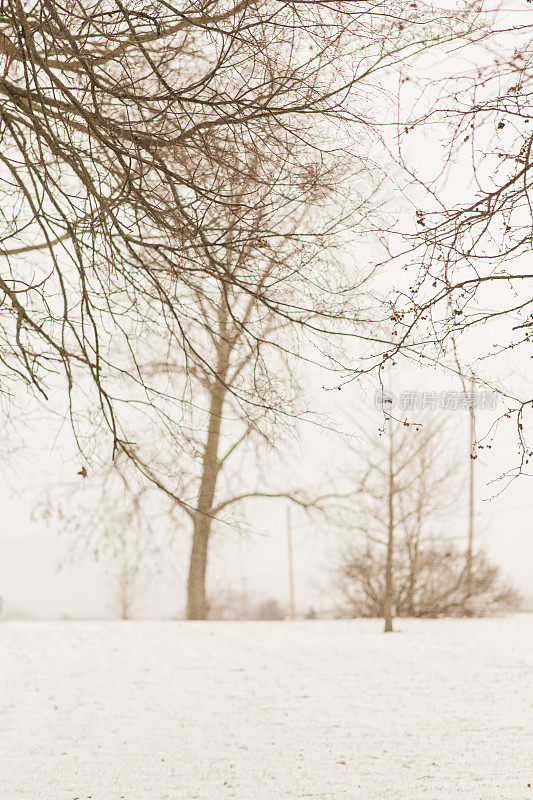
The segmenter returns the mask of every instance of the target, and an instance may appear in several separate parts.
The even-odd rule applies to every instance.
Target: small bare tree
[[[464,552],[452,543],[437,539],[431,540],[424,539],[418,547],[416,563],[414,564],[407,539],[399,536],[395,549],[395,566],[392,593],[396,617],[419,617],[464,616],[465,571]],[[384,578],[386,566],[383,549],[367,544],[345,548],[336,579],[336,585],[340,598],[341,613],[356,617],[382,617],[384,612],[385,583]],[[499,569],[489,561],[484,553],[478,549],[472,559],[472,611],[469,615],[482,616],[513,611],[520,608],[521,598],[517,591],[503,578]]]
[[[447,440],[444,420],[419,414],[417,423],[402,422],[387,414],[383,428],[372,435],[366,431],[361,433],[360,446],[354,446],[362,465],[354,507],[357,521],[354,527],[358,540],[345,545],[341,552],[340,585],[345,596],[360,596],[359,610],[376,611],[384,618],[384,632],[392,632],[394,616],[399,613],[398,580],[402,584],[401,609],[410,608],[414,611],[421,577],[422,552],[428,541],[439,540],[433,522],[436,512],[451,507],[450,480],[452,472],[449,455],[446,451]]]
[[[386,632],[392,631],[394,616],[434,617],[465,615],[465,594],[470,593],[471,601],[469,614],[480,615],[518,609],[520,596],[502,577],[499,569],[490,563],[480,548],[471,555],[470,572],[468,553],[459,543],[464,538],[447,523],[444,529],[441,520],[444,514],[450,521],[452,508],[457,503],[459,468],[449,448],[449,421],[426,412],[418,413],[419,423],[402,422],[390,416],[386,419],[384,429],[372,437],[366,434],[359,452],[363,464],[362,475],[355,505],[358,522],[356,528],[357,538],[352,538],[342,546],[335,583],[344,612],[354,616],[380,616],[384,618]]]
[[[173,518],[174,504],[162,505],[160,495],[150,483],[142,482],[137,471],[122,458],[123,464],[106,465],[100,472],[72,485],[61,484],[50,488],[45,500],[36,507],[35,514],[52,525],[66,541],[68,558],[73,561],[88,557],[101,564],[112,582],[117,602],[117,616],[123,619],[130,619],[148,581],[160,571],[163,564],[169,565],[174,548],[176,522]]]

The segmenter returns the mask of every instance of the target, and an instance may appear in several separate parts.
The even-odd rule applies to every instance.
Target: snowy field
[[[436,800],[533,800],[533,620],[533,614],[501,620],[435,621],[399,621],[400,633],[384,636],[377,621],[334,621],[283,623],[75,622],[0,622],[0,800],[194,800],[283,800],[287,799]]]

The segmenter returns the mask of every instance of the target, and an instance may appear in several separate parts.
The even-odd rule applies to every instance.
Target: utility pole
[[[395,483],[394,462],[394,454],[395,456],[393,433],[393,421],[390,417],[388,421],[389,427],[388,481],[388,492],[387,547],[385,577],[385,590],[383,607],[384,623],[384,632],[393,632],[394,597],[393,563],[394,555],[394,531],[395,527],[394,508]]]
[[[474,530],[475,475],[475,460],[477,456],[475,434],[474,386],[474,380],[471,376],[470,385],[471,393],[469,408],[470,421],[469,432],[469,455],[470,459],[469,470],[469,503],[468,526],[468,541],[466,563],[466,588],[464,606],[465,615],[472,616],[473,612],[472,598],[473,590],[473,552]]]
[[[290,620],[295,620],[295,603],[294,580],[293,548],[292,539],[290,509],[291,508],[287,507],[287,536],[288,558],[289,584],[289,591],[290,609],[289,616]]]

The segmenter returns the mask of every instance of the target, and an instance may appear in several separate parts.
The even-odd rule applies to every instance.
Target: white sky
[[[9,487],[14,477],[11,473],[3,478],[0,532],[0,593],[4,598],[4,609],[39,617],[60,616],[112,616],[118,609],[113,579],[91,562],[69,564],[60,540],[53,530],[31,519],[31,508],[46,485],[46,479],[27,484],[26,493],[16,497]],[[533,497],[530,478],[517,479],[490,501],[502,486],[490,483],[516,458],[516,433],[512,422],[504,422],[491,451],[482,451],[477,462],[476,539],[525,593],[533,595]],[[254,595],[276,596],[281,602],[287,602],[288,586],[285,502],[263,501],[251,507],[250,526],[254,533],[222,532],[213,541],[210,575],[212,588],[245,590]],[[318,609],[331,607],[330,591],[334,552],[341,537],[351,533],[311,526],[301,513],[292,511],[297,603],[298,610],[305,612],[311,605]],[[141,616],[178,616],[183,608],[188,544],[188,535],[177,532],[181,543],[178,549],[177,565],[162,571],[140,595],[135,613]],[[299,476],[318,479],[324,470],[332,473],[339,458],[339,443],[310,428],[305,434],[300,456],[294,455],[290,462]],[[378,427],[380,416],[372,409],[373,397],[371,388],[365,400],[353,384],[338,392],[329,392],[316,386],[321,406],[336,417],[340,410],[349,408],[350,415],[371,420]],[[397,395],[405,389],[436,391],[455,387],[449,379],[434,371],[403,376],[394,387]],[[451,449],[463,454],[464,476],[468,465],[468,411],[449,411],[453,416]],[[453,515],[443,521],[459,541],[467,532],[467,495],[465,479],[460,485]],[[496,412],[480,412],[476,415],[479,433],[488,429]],[[59,467],[57,453],[45,454],[40,461],[51,473]]]

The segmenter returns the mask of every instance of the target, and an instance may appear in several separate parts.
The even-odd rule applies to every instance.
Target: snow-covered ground
[[[399,621],[399,634],[383,635],[378,621],[321,621],[273,623],[90,622],[0,622],[0,800],[194,800],[289,800],[306,798],[364,800],[453,800],[533,800],[533,614],[498,620]]]

